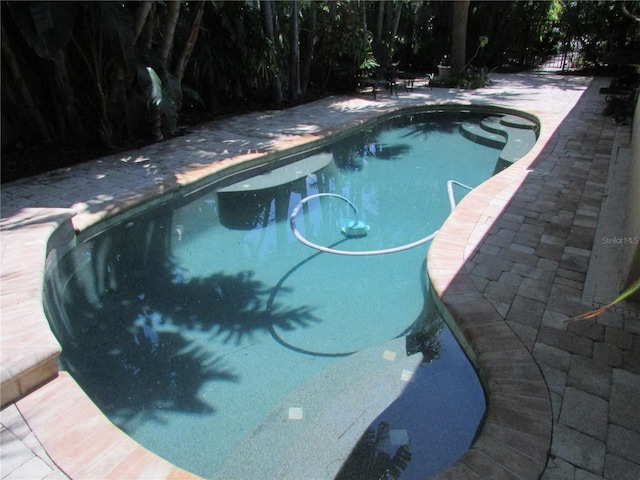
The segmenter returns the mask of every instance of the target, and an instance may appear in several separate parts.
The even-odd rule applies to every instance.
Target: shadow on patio
[[[587,276],[617,128],[612,119],[603,116],[604,99],[597,95],[602,78],[595,80],[534,161],[523,160],[470,193],[446,222],[429,250],[428,269],[436,301],[445,309],[445,317],[478,369],[487,391],[487,413],[484,429],[470,451],[453,467],[437,478],[498,478],[538,478],[543,474],[583,470],[612,479],[628,462],[638,472],[638,463],[608,443],[607,430],[619,426],[629,428],[620,415],[616,418],[614,402],[624,402],[616,388],[616,376],[640,371],[637,339],[626,343],[619,360],[602,352],[611,350],[611,335],[629,335],[619,314],[612,313],[589,323],[563,321],[590,308],[581,301]],[[639,432],[627,430],[625,436],[632,444]],[[627,413],[634,417],[634,426],[639,424],[637,413]],[[640,390],[633,390],[632,397],[638,400]]]

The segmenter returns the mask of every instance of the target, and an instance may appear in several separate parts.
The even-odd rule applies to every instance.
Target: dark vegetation
[[[447,55],[460,70],[446,85],[477,89],[486,82],[488,72],[498,69],[516,71],[531,68],[554,56],[571,54],[573,68],[631,63],[627,55],[638,51],[640,2],[566,1],[409,1],[325,0],[181,1],[93,2],[2,2],[2,183],[178,135],[190,126],[222,116],[255,109],[284,108],[332,93],[353,91],[356,76],[375,76],[391,65],[421,75],[436,73],[438,64]]]

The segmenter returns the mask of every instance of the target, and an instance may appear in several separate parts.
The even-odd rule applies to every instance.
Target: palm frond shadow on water
[[[423,461],[419,458],[414,459],[415,448],[412,448],[412,440],[407,423],[422,423],[417,419],[410,418],[412,413],[406,409],[406,398],[413,395],[410,388],[403,395],[378,415],[361,436],[336,476],[334,480],[383,480],[404,478],[404,474],[412,460]],[[442,346],[439,337],[444,329],[444,322],[430,299],[426,284],[426,264],[422,264],[421,277],[425,294],[425,304],[417,319],[406,333],[406,355],[421,354],[423,366],[439,359]],[[398,415],[398,409],[405,412]]]
[[[471,414],[467,411],[479,408],[470,406],[471,399],[464,398],[465,390],[458,388],[453,392],[446,392],[446,381],[435,381],[423,364],[414,372],[413,377],[402,394],[373,420],[359,439],[336,476],[334,480],[387,480],[394,479],[411,480],[431,477],[451,465],[470,448],[481,424],[482,414],[477,411]],[[466,416],[467,420],[460,421],[459,417]],[[439,391],[428,391],[433,388],[443,389]]]
[[[391,438],[392,428],[387,422],[381,422],[375,427],[369,427],[358,442],[348,460],[339,473],[335,480],[386,480],[390,476],[394,479],[398,479],[407,467],[412,458],[409,444],[402,444],[390,450],[388,446],[393,445]]]
[[[363,169],[365,161],[369,158],[386,161],[396,161],[412,150],[410,144],[399,143],[394,145],[379,142],[380,126],[374,126],[363,130],[345,140],[336,140],[332,147],[332,152],[336,165],[343,171],[359,171]],[[432,134],[443,133],[450,133],[459,129],[459,124],[454,121],[442,121],[443,117],[458,119],[460,115],[454,112],[434,114],[419,114],[407,118],[401,117],[387,121],[386,125],[390,125],[394,128],[407,130],[402,138],[425,137]]]
[[[162,421],[164,411],[204,414],[215,414],[215,405],[203,399],[200,390],[208,382],[241,382],[242,378],[225,355],[229,348],[218,354],[211,349],[211,340],[240,349],[246,346],[257,332],[267,332],[275,326],[285,329],[302,328],[318,321],[311,307],[286,308],[274,304],[267,313],[266,305],[272,289],[259,281],[248,271],[233,275],[217,272],[207,277],[185,279],[168,258],[168,232],[172,232],[170,217],[154,222],[140,222],[132,227],[122,227],[120,234],[95,238],[80,246],[48,273],[45,288],[45,305],[52,329],[62,345],[61,367],[70,372],[86,392],[110,418],[128,433],[145,420]],[[132,238],[145,240],[148,246],[132,249]]]

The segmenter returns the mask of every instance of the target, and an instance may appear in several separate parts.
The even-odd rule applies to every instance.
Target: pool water
[[[363,238],[345,238],[340,228],[355,215],[349,204],[336,197],[321,197],[308,201],[298,212],[295,223],[301,234],[312,242],[345,251],[368,251],[404,245],[436,231],[450,213],[447,179],[475,187],[496,172],[499,150],[468,141],[457,132],[462,121],[480,121],[484,115],[457,112],[405,115],[366,128],[285,167],[251,178],[232,178],[129,219],[76,246],[46,275],[45,302],[52,329],[62,344],[61,367],[68,370],[109,419],[144,446],[177,465],[207,478],[216,475],[247,436],[264,427],[263,422],[283,400],[329,368],[347,367],[350,356],[396,338],[407,337],[408,353],[424,357],[402,395],[380,412],[351,454],[346,451],[337,478],[375,478],[381,471],[401,473],[403,478],[423,478],[450,465],[470,447],[485,410],[483,390],[468,360],[429,300],[425,261],[428,244],[388,255],[353,256],[322,253],[300,243],[291,232],[288,215],[308,195],[331,192],[345,197],[357,207],[359,218],[371,228]],[[468,192],[455,189],[458,201]]]

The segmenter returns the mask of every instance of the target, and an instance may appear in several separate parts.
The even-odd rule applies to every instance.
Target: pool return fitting
[[[306,239],[298,230],[296,224],[296,218],[301,207],[310,200],[321,197],[335,197],[344,201],[350,205],[354,212],[354,219],[348,222],[340,228],[342,232],[347,238],[361,238],[366,236],[370,229],[369,225],[359,219],[357,207],[348,199],[342,195],[331,193],[318,193],[303,198],[294,208],[289,217],[291,230],[295,237],[303,244],[322,252],[340,255],[353,256],[361,256],[380,255],[401,252],[426,243],[432,240],[438,232],[437,230],[425,237],[410,243],[396,247],[385,249],[362,251],[348,251],[335,249],[316,244]],[[447,190],[451,213],[455,209],[456,203],[453,186],[457,185],[468,190],[472,190],[474,188],[453,180],[447,181]]]

